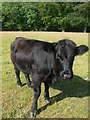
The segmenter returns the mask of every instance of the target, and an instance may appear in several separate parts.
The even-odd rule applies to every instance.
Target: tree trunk
[[[62,29],[62,32],[65,32],[65,29]]]
[[[85,25],[84,32],[85,34],[86,32],[87,27]]]

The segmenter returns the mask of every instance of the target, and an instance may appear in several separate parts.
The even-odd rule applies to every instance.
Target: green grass
[[[74,41],[79,45],[83,44],[88,45],[88,34],[80,33],[68,33],[50,32],[2,32],[2,117],[5,118],[29,118],[29,111],[30,111],[33,100],[33,89],[28,89],[27,85],[22,88],[19,88],[16,82],[16,79],[13,66],[10,59],[10,45],[13,40],[18,36],[24,36],[22,37],[37,39],[51,42],[55,42],[61,39],[65,38],[70,39]],[[74,74],[74,79],[71,81],[61,81],[50,87],[50,94],[52,102],[52,105],[47,105],[47,104],[44,99],[44,86],[42,82],[42,91],[40,97],[38,101],[38,108],[40,112],[39,113],[37,116],[37,118],[87,118],[88,116],[88,84],[90,84],[88,78],[88,53],[87,53],[82,56],[77,56],[74,62],[73,70]],[[24,76],[21,72],[21,79],[22,83],[26,83],[26,81]]]

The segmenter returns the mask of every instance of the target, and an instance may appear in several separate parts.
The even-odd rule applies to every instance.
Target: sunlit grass
[[[13,40],[17,37],[24,37],[32,39],[37,39],[51,42],[55,42],[61,39],[65,38],[70,39],[74,41],[79,45],[83,44],[88,45],[88,34],[80,33],[69,33],[49,32],[3,32],[2,35],[2,117],[5,118],[30,118],[29,113],[33,100],[33,89],[28,89],[27,85],[22,88],[19,88],[16,82],[16,79],[14,71],[13,65],[10,59],[10,45]],[[42,92],[38,101],[38,108],[41,112],[37,115],[37,118],[87,118],[88,116],[88,82],[89,84],[88,77],[88,53],[87,53],[82,56],[77,56],[74,62],[74,68],[73,66],[74,76],[75,74],[73,81],[61,81],[57,84],[53,86],[50,87],[50,95],[52,99],[52,105],[48,106],[44,99],[44,86],[42,83]],[[25,83],[26,81],[24,76],[21,72],[21,79],[22,83]]]

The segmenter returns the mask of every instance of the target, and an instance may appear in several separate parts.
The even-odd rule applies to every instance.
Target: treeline
[[[86,2],[84,3],[74,2],[76,3],[70,2],[72,3],[65,2],[67,3],[61,2],[51,2],[44,3],[40,2],[34,3],[36,2],[26,2],[28,3],[22,2],[10,2],[4,3],[6,2],[2,3],[2,30],[5,31],[65,31],[74,32],[72,31],[77,32],[89,32],[90,30],[90,22],[88,22],[88,16],[90,5],[90,4]]]

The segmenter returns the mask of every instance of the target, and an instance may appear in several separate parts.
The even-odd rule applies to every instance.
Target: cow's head
[[[63,79],[72,79],[73,77],[73,73],[72,68],[74,59],[76,55],[81,55],[87,52],[88,51],[88,47],[84,45],[81,45],[77,47],[75,43],[73,41],[69,40],[63,40],[59,41],[59,42],[55,44],[56,54],[56,60],[58,64],[58,69],[60,72],[60,77]]]

